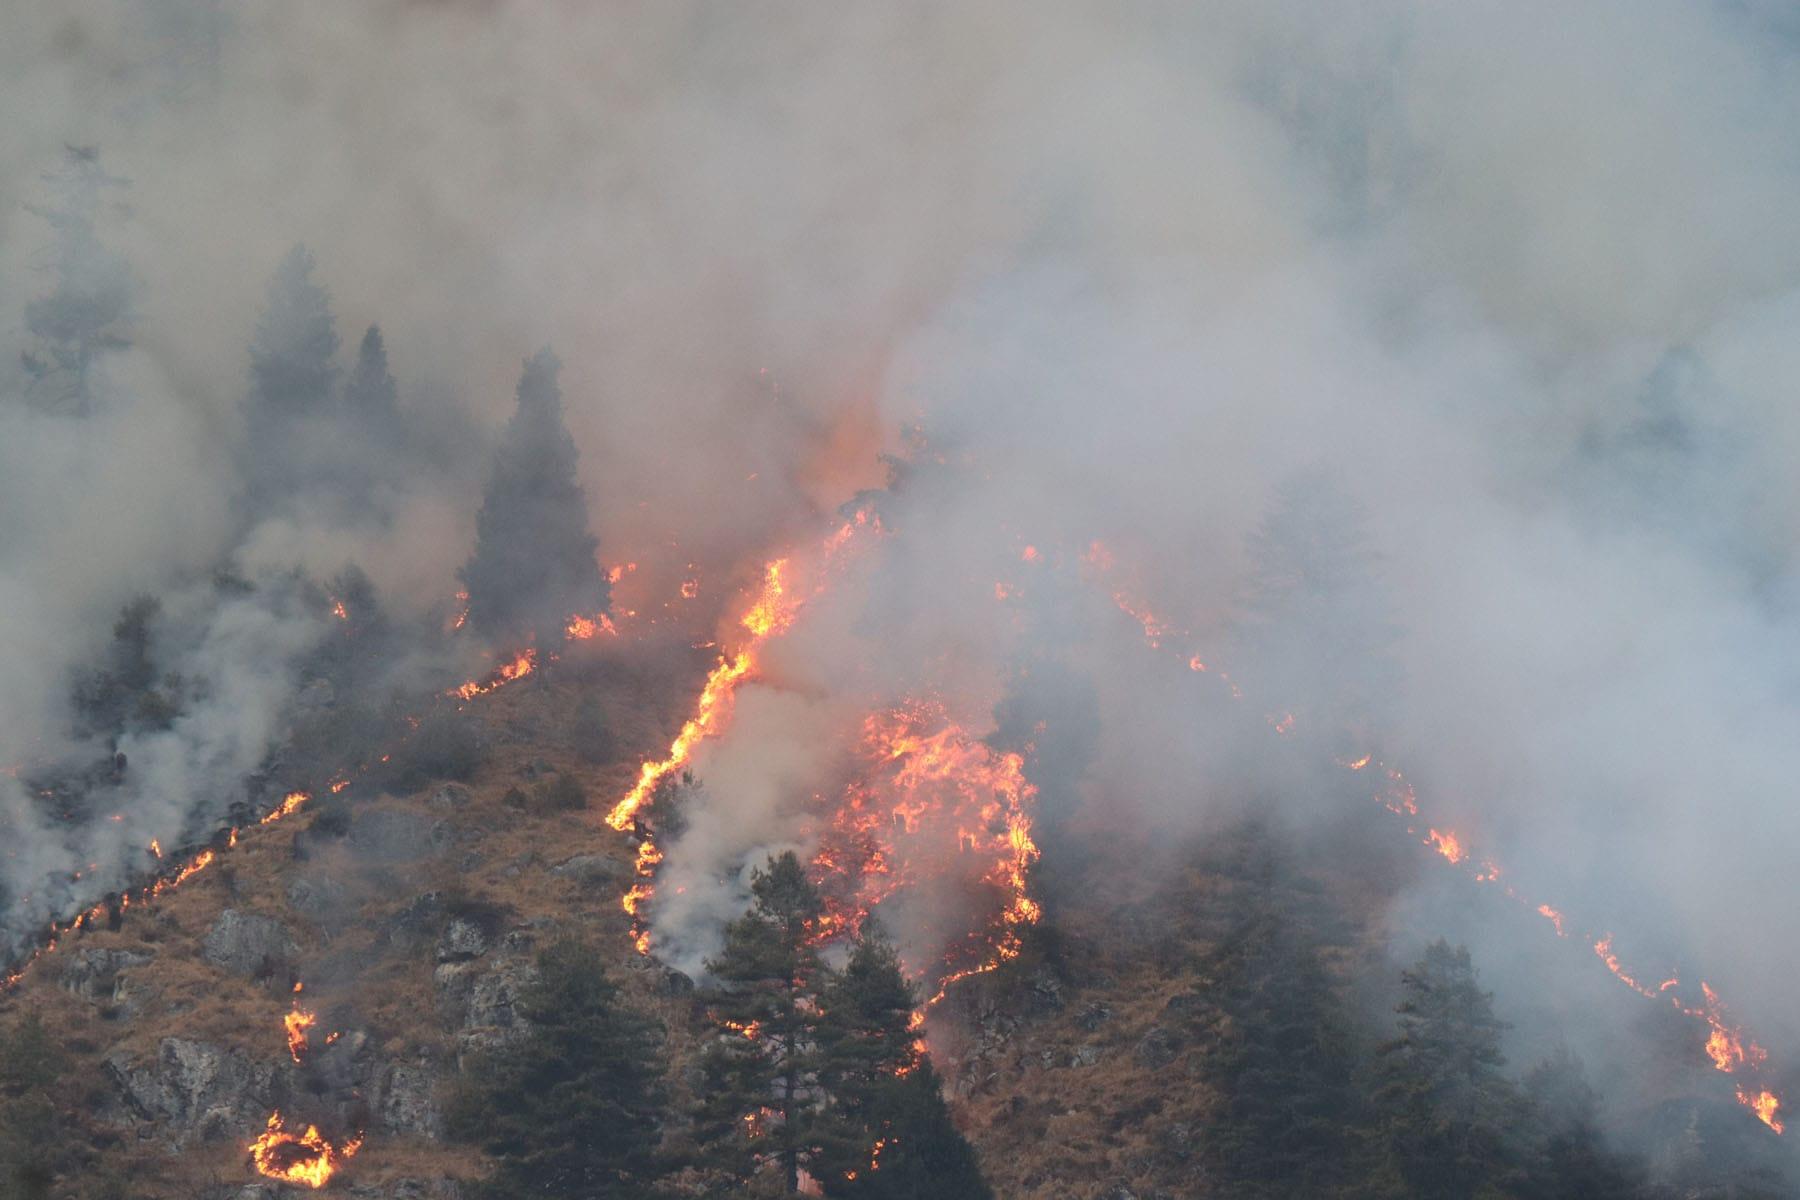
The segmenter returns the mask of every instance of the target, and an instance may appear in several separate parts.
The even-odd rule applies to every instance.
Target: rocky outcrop
[[[488,936],[477,922],[463,917],[451,918],[438,940],[435,956],[440,963],[469,961],[485,953],[488,947]]]
[[[271,918],[234,909],[225,909],[206,934],[202,948],[202,957],[211,965],[231,973],[249,978],[276,978],[291,971],[299,946],[286,926]]]
[[[438,1074],[428,1066],[396,1064],[387,1068],[380,1077],[375,1112],[382,1129],[391,1134],[436,1139],[442,1135],[442,1116],[435,1099]]]
[[[81,949],[62,964],[60,980],[63,987],[91,1003],[109,1006],[129,1006],[131,988],[124,974],[129,969],[149,963],[154,956],[152,952],[121,949],[89,949]]]
[[[277,1072],[273,1066],[211,1044],[178,1038],[163,1039],[154,1061],[138,1064],[119,1054],[105,1059],[105,1068],[126,1107],[140,1119],[170,1126],[177,1146],[214,1137],[239,1136],[263,1123],[276,1104]]]
[[[334,925],[348,918],[353,912],[355,906],[347,888],[336,879],[327,875],[315,874],[296,878],[287,886],[285,894],[289,904],[293,909],[317,924]]]
[[[570,858],[551,868],[551,874],[569,880],[585,887],[602,887],[622,881],[632,873],[631,865],[603,855],[585,854]]]

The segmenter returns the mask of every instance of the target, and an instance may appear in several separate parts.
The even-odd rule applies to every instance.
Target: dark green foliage
[[[1565,1048],[1528,1071],[1523,1084],[1532,1105],[1541,1140],[1533,1161],[1525,1193],[1533,1200],[1629,1200],[1644,1194],[1643,1171],[1631,1160],[1608,1149],[1597,1122],[1598,1096],[1589,1084],[1579,1059]]]
[[[96,230],[103,190],[127,186],[128,180],[106,174],[93,147],[67,147],[61,168],[44,176],[54,195],[51,206],[31,209],[48,222],[54,234],[50,264],[55,278],[50,291],[25,304],[25,325],[36,346],[22,354],[22,362],[33,381],[31,399],[41,408],[70,415],[84,415],[94,403],[91,369],[102,353],[126,347],[135,285],[126,260],[100,243]]]
[[[1428,947],[1422,959],[1402,974],[1402,999],[1397,1007],[1399,1036],[1377,1049],[1377,1137],[1388,1172],[1418,1196],[1474,1196],[1517,1191],[1525,1148],[1521,1136],[1528,1113],[1523,1097],[1501,1070],[1504,1060],[1499,1044],[1505,1024],[1494,1016],[1490,994],[1481,990],[1467,949],[1439,941]]]
[[[113,636],[102,665],[77,677],[72,699],[81,732],[111,738],[132,730],[166,730],[180,713],[182,680],[174,676],[159,680],[155,657],[155,623],[162,609],[159,601],[148,595],[137,596],[123,607],[113,629]]]
[[[868,1097],[867,1111],[885,1136],[878,1150],[871,1149],[869,1160],[854,1180],[825,1183],[827,1196],[872,1200],[990,1200],[992,1193],[981,1174],[974,1150],[954,1125],[942,1096],[942,1082],[926,1057],[906,1076],[881,1080]]]
[[[484,1192],[495,1200],[549,1196],[605,1200],[643,1200],[654,1195],[669,1166],[660,1151],[663,1096],[662,1027],[625,1006],[602,967],[600,950],[575,939],[550,945],[538,958],[539,977],[522,998],[521,1011],[531,1029],[519,1044],[472,1064],[448,1115],[453,1135],[482,1146],[499,1164]]]
[[[917,997],[902,972],[894,949],[872,922],[854,947],[842,971],[831,973],[820,995],[819,1081],[832,1100],[821,1121],[821,1152],[813,1170],[828,1196],[904,1200],[939,1198],[984,1198],[989,1195],[971,1147],[955,1128],[941,1094],[941,1081],[919,1048],[909,1020]]]
[[[577,477],[578,450],[564,423],[556,357],[546,348],[526,362],[518,387],[518,405],[497,449],[478,518],[475,552],[459,574],[468,592],[469,626],[490,639],[558,638],[571,615],[604,613],[611,593],[596,558],[597,542],[590,531],[585,496]]]
[[[1225,1020],[1217,1051],[1208,1058],[1208,1074],[1222,1097],[1201,1138],[1210,1167],[1235,1197],[1278,1197],[1328,1194],[1345,1183],[1351,1164],[1352,1131],[1362,1112],[1354,1082],[1358,1067],[1352,1024],[1322,962],[1323,947],[1315,930],[1321,906],[1317,897],[1287,874],[1265,842],[1254,838],[1237,867],[1229,904],[1230,925],[1208,967],[1216,983],[1209,990]]]
[[[696,1136],[711,1147],[714,1163],[740,1182],[754,1175],[759,1157],[779,1163],[787,1192],[797,1191],[800,1168],[814,1161],[819,1153],[816,1125],[824,1097],[818,1085],[818,1008],[813,1001],[824,972],[810,935],[821,910],[821,900],[792,851],[773,859],[752,877],[753,908],[726,928],[724,950],[706,966],[716,981],[705,1000],[721,1032],[703,1055],[704,1084],[696,1124]]]
[[[56,1174],[56,1147],[63,1141],[59,1134],[61,1122],[50,1092],[65,1068],[62,1054],[49,1037],[36,1013],[29,1013],[0,1036],[0,1200],[35,1200],[48,1196]]]

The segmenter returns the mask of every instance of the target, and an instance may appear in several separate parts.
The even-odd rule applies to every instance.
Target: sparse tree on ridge
[[[477,539],[473,555],[459,574],[468,592],[468,624],[490,639],[558,636],[571,615],[605,612],[611,596],[596,557],[597,542],[590,530],[584,491],[577,478],[578,451],[564,421],[556,357],[547,347],[526,361],[518,386],[518,405],[497,449],[477,522]]]

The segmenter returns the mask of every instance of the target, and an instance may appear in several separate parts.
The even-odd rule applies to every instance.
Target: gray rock
[[[1134,1060],[1145,1069],[1157,1070],[1173,1062],[1177,1055],[1178,1045],[1174,1036],[1169,1031],[1159,1027],[1153,1027],[1145,1034],[1133,1051]]]
[[[536,968],[526,961],[502,961],[489,966],[471,962],[452,962],[439,965],[434,972],[437,1009],[459,1030],[485,1030],[498,1032],[503,1038],[522,1031],[524,1022],[517,1012],[519,1000],[524,991],[536,978]]]
[[[436,1075],[426,1066],[396,1065],[389,1068],[382,1078],[377,1113],[382,1124],[390,1133],[422,1137],[434,1140],[442,1135],[442,1118],[435,1102]]]
[[[348,915],[351,907],[348,890],[338,880],[326,875],[316,874],[297,878],[288,885],[285,893],[289,906],[316,923],[334,923]]]
[[[440,963],[463,961],[479,957],[488,947],[488,938],[478,924],[465,918],[458,917],[451,920],[438,939],[435,956]]]
[[[230,973],[253,978],[277,978],[289,970],[298,952],[298,945],[286,926],[269,917],[226,908],[209,930],[203,942],[202,955],[209,964]]]
[[[1035,1013],[1041,1015],[1057,1011],[1063,1008],[1065,1003],[1062,984],[1060,980],[1046,968],[1040,968],[1032,975],[1028,1006]]]
[[[414,897],[392,917],[388,931],[388,941],[399,950],[411,950],[425,945],[438,929],[444,913],[443,895],[438,891],[429,891]]]
[[[1075,1019],[1076,1026],[1087,1032],[1093,1032],[1113,1016],[1111,1008],[1101,1002],[1093,1002],[1084,1007]]]
[[[472,790],[465,785],[458,783],[445,783],[434,791],[427,801],[429,807],[436,809],[456,809],[465,806],[472,798]]]
[[[60,980],[63,987],[90,1002],[98,1004],[116,1004],[125,1002],[129,988],[120,975],[125,970],[148,963],[153,957],[153,952],[118,949],[82,949],[62,964]]]
[[[586,854],[573,857],[551,868],[552,875],[568,879],[584,886],[597,886],[621,881],[632,874],[631,865],[604,855]]]
[[[1084,1068],[1092,1066],[1098,1063],[1102,1056],[1100,1047],[1090,1044],[1084,1044],[1075,1048],[1070,1057],[1070,1066],[1076,1068]]]
[[[104,1068],[126,1105],[142,1119],[175,1126],[177,1144],[184,1145],[191,1139],[227,1135],[238,1136],[260,1125],[275,1106],[276,1068],[209,1044],[169,1037],[161,1042],[156,1059],[148,1064],[135,1064],[121,1054],[106,1058]]]

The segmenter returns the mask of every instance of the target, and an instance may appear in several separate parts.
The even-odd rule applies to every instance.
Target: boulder
[[[91,1003],[102,1004],[118,1004],[125,1001],[128,988],[121,975],[125,970],[148,963],[154,957],[153,952],[121,949],[98,949],[87,948],[79,951],[62,964],[60,980],[63,987]]]
[[[465,961],[479,957],[488,947],[488,937],[477,923],[466,918],[458,917],[450,921],[438,939],[436,950],[437,961],[441,963]]]
[[[443,810],[458,809],[469,803],[473,795],[472,790],[464,784],[451,782],[443,784],[432,793],[427,802],[430,808]]]
[[[603,886],[621,881],[633,874],[631,865],[604,855],[585,854],[570,858],[551,868],[551,874],[588,887]]]
[[[1178,1044],[1174,1035],[1160,1027],[1152,1027],[1134,1048],[1133,1056],[1138,1065],[1150,1070],[1158,1070],[1175,1060],[1178,1050]]]
[[[381,1079],[377,1112],[380,1122],[390,1133],[436,1139],[442,1135],[442,1118],[435,1102],[436,1075],[429,1067],[417,1065],[395,1065],[388,1068]]]
[[[229,973],[251,978],[277,978],[289,970],[298,952],[298,945],[286,926],[270,917],[227,908],[212,925],[203,941],[202,956],[210,964]]]
[[[140,1065],[117,1053],[105,1060],[104,1068],[127,1106],[142,1119],[174,1126],[178,1145],[197,1138],[240,1135],[260,1125],[276,1104],[276,1068],[208,1043],[168,1037],[161,1042],[155,1060]]]
[[[294,879],[288,886],[285,895],[290,906],[313,922],[333,924],[350,915],[351,903],[348,891],[342,883],[329,875],[315,874]]]

